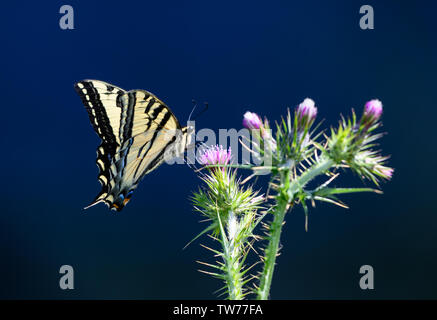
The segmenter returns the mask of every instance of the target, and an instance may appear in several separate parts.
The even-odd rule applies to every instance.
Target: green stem
[[[328,169],[334,165],[334,161],[329,158],[325,158],[306,171],[299,177],[292,181],[291,181],[291,171],[290,169],[280,172],[280,185],[276,199],[275,208],[273,212],[274,216],[273,220],[270,226],[270,233],[269,242],[265,250],[264,259],[264,268],[260,278],[260,285],[257,294],[257,300],[267,300],[269,296],[276,258],[278,254],[281,233],[285,215],[288,209],[289,205],[293,203],[294,197],[299,190],[303,188],[308,182],[318,175],[325,173]]]
[[[220,228],[220,232],[222,236],[222,242],[224,266],[224,279],[226,283],[228,290],[228,298],[231,300],[242,300],[244,296],[243,293],[243,277],[241,273],[241,252],[240,248],[241,244],[235,239],[228,239],[225,232],[223,225],[220,219],[220,215],[218,215],[219,222]],[[229,212],[228,217],[228,223],[234,223],[229,220],[236,219],[232,212]]]
[[[323,174],[335,164],[334,160],[329,158],[322,159],[303,173],[303,174],[291,182],[289,190],[287,191],[290,199],[293,199],[296,193],[300,190],[309,182],[317,176]]]
[[[229,299],[232,300],[243,300],[243,287],[242,282],[243,284],[242,277],[240,267],[238,251],[234,248],[230,248],[230,250],[225,249],[224,253],[226,273],[225,278],[228,287]]]
[[[257,295],[258,300],[268,300],[273,275],[276,257],[278,253],[281,232],[282,230],[282,226],[289,202],[289,197],[287,191],[290,184],[290,177],[291,173],[289,169],[280,173],[281,177],[281,186],[277,197],[276,198],[276,204],[274,212],[274,218],[270,226],[270,233],[269,242],[265,250],[264,261],[264,268],[260,280],[260,284]]]

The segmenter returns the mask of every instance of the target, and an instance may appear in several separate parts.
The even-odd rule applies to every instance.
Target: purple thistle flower
[[[222,146],[216,145],[215,146],[211,146],[205,149],[199,158],[199,162],[203,165],[226,165],[230,162],[231,158],[231,149],[225,150]]]
[[[383,110],[383,106],[381,101],[377,99],[374,99],[369,101],[365,104],[364,111],[361,121],[367,128],[377,122],[380,118],[382,114]]]
[[[298,118],[298,124],[299,128],[298,131],[304,130],[306,126],[310,127],[314,121],[317,115],[317,109],[313,100],[309,98],[307,98],[297,107],[296,112],[296,114]]]
[[[256,129],[260,129],[264,126],[263,125],[261,118],[255,113],[249,112],[249,111],[245,113],[243,119],[243,126],[248,129],[251,130]]]

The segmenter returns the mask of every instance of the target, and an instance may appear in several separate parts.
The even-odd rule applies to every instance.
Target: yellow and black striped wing
[[[90,206],[100,202],[105,202],[109,207],[120,211],[129,200],[134,190],[143,176],[150,172],[162,163],[164,153],[168,150],[175,147],[178,141],[177,136],[181,128],[179,123],[171,111],[164,103],[151,93],[144,90],[136,90],[126,91],[110,84],[95,80],[85,80],[77,83],[75,87],[87,110],[92,124],[96,132],[103,141],[97,149],[97,158],[96,162],[100,170],[98,178],[102,185],[102,189]]]
[[[111,178],[111,174],[109,170],[113,158],[121,144],[119,134],[121,118],[122,102],[122,97],[127,93],[120,88],[104,82],[95,80],[84,80],[75,84],[75,88],[81,99],[88,113],[90,121],[94,129],[102,141],[100,145],[97,149],[97,157],[96,162],[99,169],[98,179],[102,185],[102,189],[99,195],[110,192],[108,184]]]

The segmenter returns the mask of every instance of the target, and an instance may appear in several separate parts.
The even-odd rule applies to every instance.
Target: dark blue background
[[[309,231],[305,233],[303,213],[299,209],[288,216],[282,239],[284,246],[275,275],[271,295],[275,299],[315,298],[437,298],[437,213],[435,201],[435,181],[436,53],[436,6],[434,1],[266,1],[262,2],[158,1],[61,1],[1,5],[1,114],[0,251],[0,298],[215,298],[213,291],[222,286],[217,280],[197,272],[196,260],[211,261],[210,253],[199,246],[199,241],[184,250],[182,246],[201,230],[200,217],[192,211],[188,198],[200,183],[196,175],[188,166],[163,166],[145,178],[126,209],[115,215],[102,205],[86,211],[81,210],[99,191],[94,150],[99,143],[72,83],[85,78],[101,79],[126,89],[143,88],[155,93],[171,107],[183,124],[191,111],[191,99],[210,102],[210,110],[197,121],[197,128],[240,128],[243,113],[249,109],[275,120],[308,96],[316,101],[325,126],[336,123],[340,113],[348,114],[351,107],[361,110],[364,101],[377,97],[384,102],[384,130],[388,133],[380,143],[384,153],[391,155],[390,163],[396,170],[393,180],[383,186],[384,195],[362,194],[344,197],[352,209],[321,205],[311,211]],[[75,268],[75,290],[61,291],[58,286],[59,266],[69,264]],[[375,270],[375,291],[363,291],[358,287],[360,265],[371,264]],[[371,3],[375,11],[375,29],[364,31],[359,28],[359,7]],[[59,29],[59,8],[64,4],[71,4],[75,11],[75,30]],[[357,177],[343,180],[349,186],[362,185]]]

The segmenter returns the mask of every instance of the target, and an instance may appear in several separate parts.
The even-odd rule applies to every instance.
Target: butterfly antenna
[[[209,106],[208,102],[205,102],[204,104],[204,108],[198,113],[193,117],[193,121],[194,121],[209,108]],[[193,99],[192,101],[193,105],[193,108],[191,112],[190,113],[188,120],[189,121],[191,120],[193,113],[197,106],[197,104],[196,100]]]
[[[191,112],[190,113],[188,120],[188,123],[191,119],[191,117],[197,105],[197,102],[193,99],[192,98],[193,107]]]
[[[208,102],[204,102],[204,108],[197,114],[193,117],[193,120],[195,120],[206,111],[209,107],[209,106]]]

